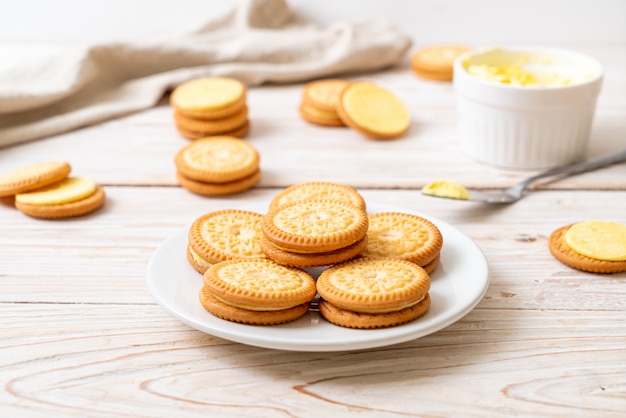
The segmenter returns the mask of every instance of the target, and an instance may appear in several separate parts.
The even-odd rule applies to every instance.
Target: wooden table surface
[[[244,193],[218,198],[201,197],[177,186],[173,155],[189,141],[177,135],[168,101],[148,111],[45,139],[0,150],[0,172],[47,160],[67,160],[73,167],[72,174],[91,178],[106,187],[106,206],[89,216],[59,221],[36,220],[23,215],[5,198],[0,205],[0,319],[3,337],[0,343],[0,416],[180,417],[205,416],[263,417],[416,416],[488,416],[623,417],[626,405],[626,274],[596,275],[569,269],[550,255],[546,239],[556,227],[592,218],[626,223],[626,164],[535,186],[524,199],[510,206],[492,206],[420,196],[421,186],[441,178],[459,180],[469,188],[500,189],[513,184],[531,172],[505,171],[477,163],[462,155],[457,147],[454,93],[451,84],[418,80],[405,65],[385,72],[354,77],[373,81],[397,94],[411,110],[413,125],[405,137],[389,141],[372,141],[347,128],[322,128],[305,123],[297,112],[303,85],[251,87],[248,98],[252,128],[246,140],[260,152],[263,175],[260,185]],[[147,264],[160,243],[207,211],[266,202],[287,185],[314,180],[340,182],[356,187],[369,203],[377,202],[427,214],[447,222],[472,239],[487,256],[490,284],[484,299],[458,322],[429,335],[399,344],[354,351],[322,352],[282,351],[241,344],[200,332],[176,320],[157,304],[147,288]],[[599,59],[607,68],[587,155],[591,159],[626,147],[626,55],[622,46],[597,46],[578,49]]]

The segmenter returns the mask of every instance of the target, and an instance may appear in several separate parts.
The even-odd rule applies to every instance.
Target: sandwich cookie
[[[198,272],[203,273],[212,265],[225,260],[248,258],[264,258],[265,256],[260,247],[262,214],[244,210],[232,209],[226,209],[207,213],[195,219],[189,229],[188,238],[187,258],[189,262]]]
[[[41,188],[60,181],[68,177],[71,171],[71,167],[69,163],[62,161],[52,161],[39,163],[20,168],[0,175],[0,197],[11,196],[21,193]]]
[[[316,295],[315,281],[312,276],[302,270],[283,266],[267,259],[241,259],[224,261],[213,265],[203,274],[203,284],[199,296],[200,302],[207,311],[220,318],[230,321],[255,325],[274,325],[296,320],[307,312],[311,302]]]
[[[177,130],[183,136],[189,139],[196,139],[209,136],[226,135],[241,137],[248,133],[249,128],[248,113],[246,103],[246,87],[239,81],[231,78],[217,77],[208,77],[191,80],[181,84],[174,89],[170,97],[170,103],[174,109],[174,118]]]
[[[368,217],[364,210],[348,203],[330,200],[303,200],[278,206],[265,215],[262,222],[263,239],[261,245],[266,255],[278,262],[288,265],[297,265],[301,267],[311,267],[337,263],[353,257],[362,249],[367,242]]]
[[[376,258],[362,257],[333,266],[323,271],[317,279],[316,286],[320,297],[319,306],[320,314],[331,323],[348,328],[362,328],[366,329],[388,327],[402,324],[416,319],[426,313],[430,307],[431,301],[428,292],[430,288],[430,278],[423,268],[413,263],[403,260],[388,258]]]
[[[189,144],[178,151],[175,157],[175,164],[178,170],[177,175],[180,185],[195,193],[210,196],[237,193],[253,187],[260,179],[259,154],[250,144],[236,137],[216,136],[197,140]]]
[[[346,86],[350,84],[348,81],[337,79],[327,79],[314,81],[306,84],[303,91],[302,100],[299,110],[302,117],[307,121],[314,124],[325,126],[342,126],[344,125],[337,112],[337,106],[341,93]]]
[[[270,203],[269,210],[284,204],[297,201],[310,200],[333,200],[344,201],[364,210],[366,209],[366,204],[363,198],[356,189],[346,185],[328,182],[306,182],[287,187],[274,196]]]
[[[453,65],[456,58],[460,55],[472,49],[461,45],[435,45],[423,48],[415,52],[411,58],[411,68],[416,75],[422,78],[435,81],[452,81],[453,77]]]

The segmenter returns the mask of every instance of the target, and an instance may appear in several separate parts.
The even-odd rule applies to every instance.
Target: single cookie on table
[[[299,110],[302,117],[309,122],[320,125],[329,126],[343,126],[344,124],[337,113],[337,106],[341,93],[346,86],[350,84],[347,80],[335,79],[325,79],[307,83],[304,88],[302,98],[302,102]]]
[[[397,258],[409,261],[421,266],[426,266],[439,256],[443,243],[443,237],[439,229],[431,221],[416,215],[398,212],[382,212],[368,215],[369,226],[368,231],[368,245],[361,255],[373,257],[388,257]],[[429,269],[436,267],[431,265]]]
[[[174,160],[178,171],[177,178],[182,186],[195,193],[207,195],[220,195],[240,192],[254,186],[260,179],[259,155],[255,148],[245,141],[236,137],[222,136],[217,136],[199,139],[187,145],[177,152]]]
[[[262,235],[261,226],[263,215],[255,212],[236,209],[226,209],[207,213],[195,219],[189,229],[188,238],[187,259],[196,270],[203,273],[212,265],[222,261],[245,258],[266,258],[260,247],[260,240]]]
[[[556,259],[569,267],[586,272],[606,274],[626,272],[626,226],[622,224],[592,221],[568,225],[558,228],[550,234],[548,241],[549,250]]]
[[[377,258],[361,257],[331,267],[323,271],[317,279],[316,286],[320,296],[319,307],[321,315],[330,322],[340,326],[352,328],[378,328],[394,326],[409,322],[425,314],[430,307],[431,301],[428,292],[430,288],[430,278],[424,269],[417,265],[408,261],[390,258]]]
[[[362,209],[344,202],[329,200],[306,200],[293,202],[276,207],[265,215],[262,222],[262,229],[264,237],[273,245],[281,250],[296,253],[316,253],[329,252],[350,246],[361,240],[366,236],[368,225],[367,213]]]
[[[15,207],[30,217],[46,219],[52,219],[76,217],[93,212],[104,204],[106,196],[103,188],[90,179],[81,177],[70,177],[58,182],[33,191],[21,193],[15,196]]]
[[[41,188],[60,181],[67,178],[71,171],[71,167],[69,163],[62,161],[53,161],[51,162],[44,162],[31,165],[13,170],[0,175],[0,197],[11,196],[21,193]]]
[[[389,91],[369,82],[355,82],[347,86],[342,92],[337,108],[338,115],[345,124],[372,139],[390,139],[400,137],[409,129],[411,122],[410,114],[406,106],[399,98]]]
[[[411,58],[411,66],[414,73],[422,78],[434,81],[451,81],[453,78],[453,65],[456,58],[467,51],[472,49],[462,45],[435,45],[420,49],[413,54]]]
[[[303,270],[283,266],[268,259],[239,259],[225,261],[212,265],[203,275],[203,286],[200,291],[199,298],[202,305],[208,312],[220,318],[230,321],[254,325],[274,325],[296,320],[307,312],[311,302],[316,295],[315,279]]]
[[[278,193],[270,202],[269,211],[278,206],[288,203],[305,200],[337,200],[352,204],[364,210],[366,209],[366,202],[356,189],[343,184],[328,182],[306,182],[293,185],[285,188]]]

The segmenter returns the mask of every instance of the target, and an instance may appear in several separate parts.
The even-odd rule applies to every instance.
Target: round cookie
[[[68,177],[71,167],[69,163],[61,161],[55,161],[53,162],[45,162],[32,165],[17,169],[0,175],[0,197],[9,196],[40,188],[60,181]]]
[[[240,127],[233,130],[220,133],[219,136],[227,136],[241,138],[245,137],[249,132],[251,122],[247,121]],[[187,130],[177,125],[176,126],[177,131],[184,137],[191,140],[195,140],[205,138],[208,136],[206,133]]]
[[[316,287],[321,299],[333,307],[320,308],[320,312],[327,320],[338,325],[355,328],[372,328],[396,325],[412,320],[424,314],[430,305],[428,294],[430,287],[430,278],[424,269],[414,263],[399,259],[361,257],[325,269],[317,279]]]
[[[581,254],[595,259],[611,261],[626,261],[626,225],[614,222],[597,221],[585,221],[574,224],[568,229],[565,235],[565,241],[573,250]]]
[[[253,311],[229,305],[218,300],[204,285],[199,292],[199,299],[201,304],[207,311],[215,316],[228,321],[241,323],[251,325],[277,325],[293,321],[307,313],[310,305],[308,302],[291,308],[269,311]]]
[[[190,115],[214,112],[232,106],[239,101],[245,96],[246,89],[244,85],[237,80],[231,78],[217,77],[207,77],[192,80],[182,83],[174,89],[170,97],[170,102],[173,107],[183,113]]]
[[[336,112],[327,111],[318,109],[305,103],[304,103],[299,107],[299,111],[302,118],[309,122],[317,125],[326,126],[344,126],[344,124]]]
[[[371,314],[360,312],[356,312],[339,308],[328,302],[321,299],[318,303],[318,307],[321,315],[330,322],[336,325],[349,328],[367,329],[384,328],[404,324],[414,320],[424,315],[429,310],[431,303],[431,297],[427,294],[419,303],[398,311],[379,314]]]
[[[352,245],[363,238],[366,234],[368,226],[368,218],[365,211],[353,205],[344,202],[329,200],[307,200],[288,203],[277,207],[267,213],[264,217],[262,223],[263,234],[270,242],[281,250],[299,253],[318,253],[332,251]]]
[[[205,196],[218,196],[239,193],[254,187],[261,180],[261,170],[259,169],[252,174],[244,178],[222,183],[215,183],[203,182],[190,179],[187,178],[179,172],[176,173],[178,182],[181,186],[194,193]]]
[[[436,45],[423,48],[414,53],[411,59],[411,66],[414,73],[422,78],[435,81],[451,81],[453,77],[453,65],[456,58],[460,55],[470,50],[470,48],[462,45]]]
[[[392,93],[372,83],[364,82],[357,82],[351,84],[344,89],[338,102],[337,111],[342,121],[348,126],[373,139],[391,139],[401,136],[409,129],[411,122],[410,114],[403,102]]]
[[[198,254],[194,252],[189,243],[186,248],[186,256],[187,260],[192,267],[197,271],[202,274],[213,264],[201,258]]]
[[[568,225],[559,228],[552,232],[548,240],[548,247],[551,254],[558,260],[569,267],[586,272],[606,274],[626,272],[626,261],[612,261],[595,259],[584,255],[577,252],[570,247],[565,240],[565,234],[572,225]]]
[[[285,251],[278,248],[263,236],[261,238],[261,248],[267,257],[283,265],[302,268],[309,267],[314,267],[325,266],[339,263],[356,257],[367,245],[367,234],[362,239],[347,247],[338,249],[333,251],[317,253],[300,253]]]
[[[303,270],[283,266],[268,259],[235,259],[221,262],[213,265],[204,273],[203,278],[204,287],[220,301],[234,307],[251,311],[275,311],[292,308],[310,302],[316,295],[315,281],[312,276]]]
[[[175,164],[181,174],[188,179],[211,183],[224,183],[244,178],[251,175],[257,171],[259,166],[259,155],[255,148],[245,141],[235,137],[223,136],[216,136],[196,140],[179,150],[175,157]]]
[[[361,255],[375,257],[390,257],[402,259],[413,262],[421,266],[425,266],[438,256],[443,245],[443,238],[441,232],[433,223],[426,219],[416,215],[398,212],[384,212],[380,213],[369,214],[368,245]]]
[[[213,264],[227,260],[245,258],[264,258],[265,256],[261,249],[260,240],[262,235],[261,226],[263,215],[250,211],[235,209],[225,209],[207,213],[195,219],[189,229],[188,238],[191,255],[195,254],[207,263]]]
[[[195,110],[188,108],[180,108],[174,107],[175,112],[181,116],[198,120],[204,120],[208,121],[213,120],[217,120],[229,117],[242,111],[247,108],[247,95],[245,90],[241,97],[233,103],[222,108],[209,110]]]
[[[84,199],[92,195],[95,191],[97,186],[93,180],[82,177],[69,177],[63,180],[47,186],[31,191],[18,194],[15,197],[15,202],[20,204],[31,205],[55,205],[69,203]]]
[[[219,135],[228,132],[237,130],[247,123],[248,117],[247,107],[243,109],[243,110],[230,116],[224,118],[211,120],[205,120],[190,118],[183,115],[179,112],[174,111],[174,118],[176,125],[184,131],[203,133],[207,136]]]
[[[274,196],[270,203],[269,210],[281,205],[292,202],[312,199],[323,199],[343,201],[354,205],[364,210],[366,209],[366,202],[356,189],[346,185],[328,182],[306,182],[290,186],[284,189]]]
[[[304,86],[302,102],[310,107],[323,111],[335,112],[342,92],[350,83],[350,81],[338,79],[326,79],[309,82]]]
[[[16,200],[15,205],[17,209],[32,217],[46,219],[53,219],[75,217],[84,215],[94,211],[103,205],[106,198],[104,190],[100,185],[97,185],[93,194],[85,198],[67,203],[47,205],[37,205],[21,203]]]

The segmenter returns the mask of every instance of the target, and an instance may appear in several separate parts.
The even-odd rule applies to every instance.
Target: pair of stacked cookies
[[[429,80],[436,81],[452,81],[453,77],[453,68],[454,62],[458,56],[470,50],[469,47],[461,45],[433,45],[418,50],[411,56],[411,66],[412,70],[418,77]]]
[[[181,84],[174,89],[170,97],[170,102],[174,110],[174,118],[177,130],[182,136],[193,140],[205,137],[223,135],[242,138],[248,133],[250,124],[248,116],[248,110],[246,102],[247,94],[247,89],[240,81],[230,78],[208,77],[189,81]]]
[[[0,197],[14,196],[14,206],[25,214],[35,218],[50,219],[68,218],[81,216],[94,211],[103,205],[105,201],[105,193],[103,188],[87,177],[70,177],[71,167],[65,160],[39,163],[14,170],[0,176]]]
[[[260,247],[262,214],[246,210],[232,209],[225,209],[210,212],[196,218],[190,227],[188,233],[187,260],[194,269],[203,274],[213,265],[224,261],[238,259],[266,258]]]
[[[368,218],[365,208],[365,202],[358,192],[351,187],[338,184],[321,182],[309,182],[286,188],[273,199],[262,221],[261,249],[267,257],[281,264],[296,267],[313,267],[332,265],[356,257],[367,245]]]
[[[175,157],[175,164],[177,168],[177,178],[180,185],[190,191],[205,196],[226,195],[244,191],[254,186],[261,179],[260,159],[259,154],[255,148],[245,141],[236,137],[226,136],[215,136],[195,140],[178,151]]]
[[[593,220],[594,221],[585,221],[561,227],[552,232],[548,241],[549,250],[553,256],[567,266],[586,272],[606,274],[626,272],[626,225],[617,222]]]
[[[389,139],[396,138],[402,135],[409,129],[411,122],[410,114],[404,103],[395,95],[389,91],[375,84],[368,82],[351,82],[331,79],[311,82],[305,85],[300,110],[301,116],[310,123],[326,126],[347,126],[372,139]]]

